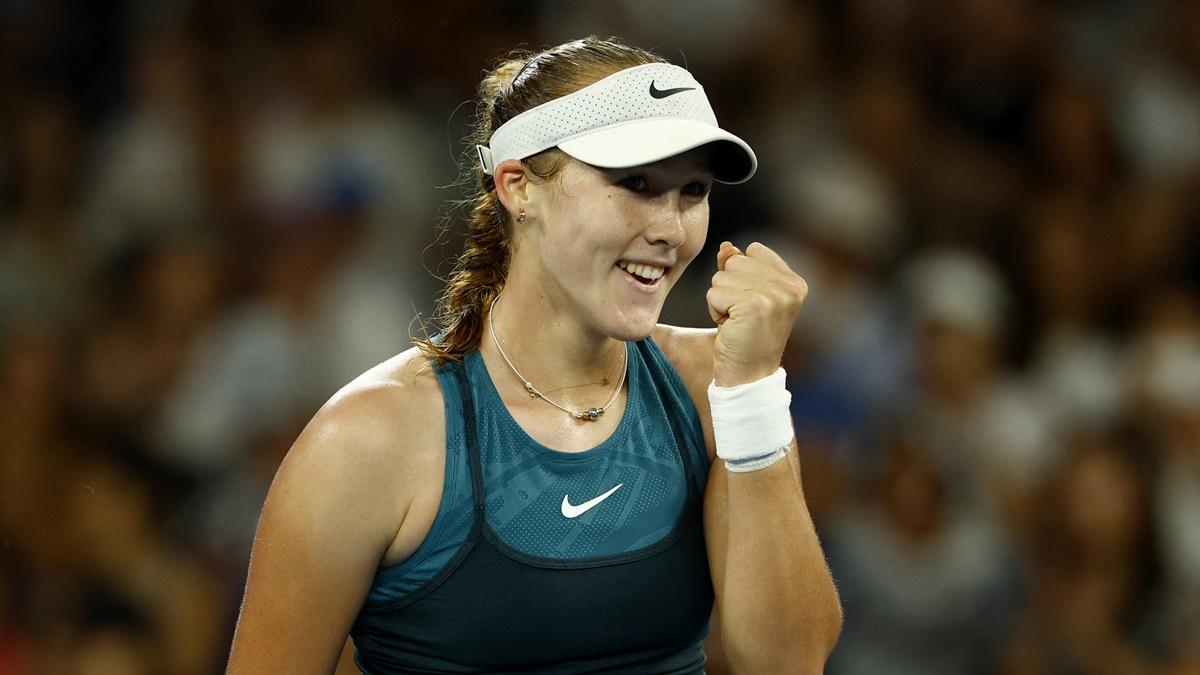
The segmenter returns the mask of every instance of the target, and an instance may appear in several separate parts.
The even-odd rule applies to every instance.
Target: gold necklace
[[[615,401],[623,385],[627,373],[628,357],[627,349],[623,360],[621,377],[609,400],[603,407],[584,410],[579,409],[573,410],[563,406],[549,398],[533,386],[519,371],[507,356],[501,346],[495,332],[493,318],[496,305],[499,299],[499,294],[492,304],[488,317],[489,330],[499,352],[502,357],[514,373],[521,381],[530,398],[540,398],[577,419],[592,421],[598,420]]]

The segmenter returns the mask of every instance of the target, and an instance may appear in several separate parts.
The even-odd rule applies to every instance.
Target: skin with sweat
[[[498,191],[512,212],[526,211],[526,222],[515,224],[515,241],[510,275],[493,321],[510,357],[517,348],[539,355],[535,363],[516,364],[531,381],[553,388],[567,384],[562,378],[598,379],[620,361],[624,348],[620,342],[638,340],[651,334],[668,293],[703,246],[708,227],[708,193],[713,180],[703,153],[695,150],[652,165],[619,170],[598,169],[569,159],[558,176],[547,181],[531,180],[518,161],[511,160],[496,167]],[[665,274],[652,285],[642,285],[617,265],[622,262],[639,262],[665,268]]]
[[[514,222],[514,245],[509,275],[493,316],[498,342],[526,378],[568,408],[602,406],[619,378],[626,341],[653,336],[679,372],[700,415],[710,459],[716,456],[706,389],[710,381],[727,387],[760,379],[775,370],[808,287],[773,251],[755,242],[743,251],[726,242],[718,253],[707,306],[718,329],[686,329],[655,325],[668,292],[703,246],[708,224],[707,193],[712,181],[704,152],[690,152],[646,166],[620,170],[597,169],[571,160],[553,180],[537,180],[515,159],[501,163],[494,173],[497,195]],[[254,545],[244,603],[231,653],[229,673],[327,673],[332,667],[378,567],[406,560],[429,533],[440,501],[446,444],[443,402],[436,377],[420,352],[413,348],[365,373],[337,394],[318,412],[286,457],[267,497]],[[819,673],[841,627],[840,606],[801,489],[795,442],[785,460],[758,471],[732,475],[714,460],[704,500],[704,528],[718,611],[706,649],[713,657],[707,672]],[[479,349],[509,413],[538,442],[566,453],[592,448],[613,432],[625,407],[625,391],[598,422],[582,422],[527,394],[485,329]],[[665,274],[647,285],[621,268],[630,261],[662,268]]]

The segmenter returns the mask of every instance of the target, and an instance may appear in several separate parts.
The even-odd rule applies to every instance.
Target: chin
[[[607,334],[613,338],[628,342],[638,341],[650,336],[657,324],[661,313],[661,309],[651,315],[647,315],[634,318],[629,316],[623,321],[611,327]]]
[[[670,287],[668,287],[656,298],[642,298],[631,302],[628,296],[621,292],[616,295],[603,298],[600,305],[606,308],[600,316],[596,316],[597,324],[606,336],[624,341],[638,341],[650,336],[659,321]]]
[[[650,326],[649,329],[632,331],[621,331],[610,334],[612,338],[627,342],[636,342],[644,339],[650,336],[652,332],[653,326]]]

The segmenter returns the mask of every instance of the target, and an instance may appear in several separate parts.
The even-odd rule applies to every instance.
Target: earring
[[[517,218],[517,222],[521,222],[521,223],[525,222],[527,215],[524,209],[520,209],[519,214]]]

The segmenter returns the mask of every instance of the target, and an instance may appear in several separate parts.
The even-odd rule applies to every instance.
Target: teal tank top
[[[529,437],[507,411],[477,351],[437,369],[446,411],[447,453],[443,495],[432,529],[417,551],[404,562],[379,570],[352,631],[358,664],[364,673],[474,673],[495,672],[700,673],[704,662],[701,646],[713,600],[700,514],[708,464],[698,413],[677,373],[653,340],[628,343],[628,397],[622,419],[610,437],[590,450],[573,453],[556,452]],[[540,638],[535,644],[520,639],[531,631]]]

